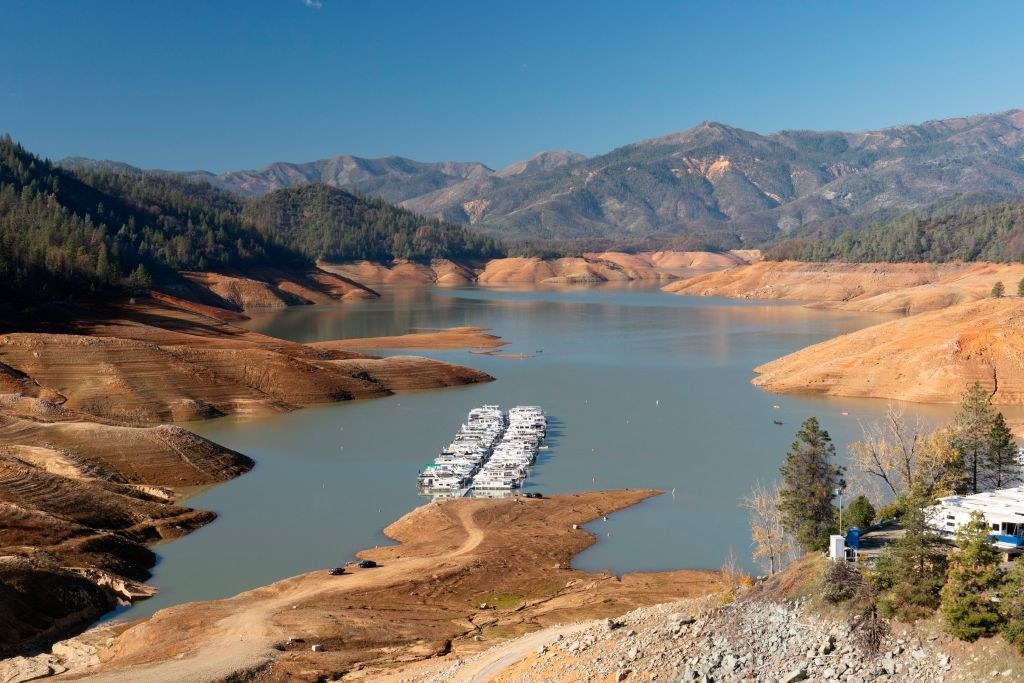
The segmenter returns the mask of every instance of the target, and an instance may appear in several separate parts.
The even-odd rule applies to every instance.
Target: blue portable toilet
[[[859,549],[859,528],[855,526],[848,528],[846,535],[846,544],[848,548],[855,549]]]

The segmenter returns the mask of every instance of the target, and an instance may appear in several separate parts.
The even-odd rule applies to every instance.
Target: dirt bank
[[[218,308],[241,311],[280,309],[296,305],[332,303],[339,300],[375,298],[377,293],[356,281],[319,269],[315,269],[302,273],[265,268],[259,269],[248,269],[244,274],[232,274],[201,272],[183,272],[183,276],[192,286],[189,290],[182,292],[185,298],[202,301]]]
[[[214,519],[214,513],[178,506],[184,488],[224,482],[250,469],[253,461],[166,423],[237,414],[280,412],[311,404],[384,396],[399,390],[437,388],[491,380],[485,373],[429,359],[407,356],[381,359],[339,349],[319,349],[253,333],[232,325],[238,313],[165,294],[91,306],[59,305],[36,311],[31,320],[3,321],[10,334],[0,335],[0,504],[5,526],[0,532],[0,657],[35,644],[45,644],[111,609],[114,599],[142,594],[155,557],[146,544],[184,534]],[[282,291],[296,288],[277,282]],[[251,305],[249,294],[238,301]]]
[[[544,259],[533,257],[515,257],[495,259],[482,263],[459,263],[438,259],[428,265],[401,261],[390,264],[362,262],[351,264],[318,263],[321,269],[350,280],[371,285],[399,285],[430,284],[459,286],[474,283],[485,285],[530,284],[590,284],[640,282],[656,283],[760,260],[760,253],[755,250],[738,250],[724,253],[659,251],[630,254],[615,252],[589,253],[579,257]]]
[[[992,393],[992,402],[997,405],[1024,405],[1024,300],[1015,297],[974,301],[888,322],[820,343],[758,367],[754,384],[776,393],[803,393],[880,398],[931,403],[956,403],[965,387],[976,381]]]
[[[869,264],[782,262],[759,262],[701,275],[668,284],[662,289],[673,293],[703,296],[719,296],[735,298],[791,300],[810,302],[845,310],[904,313],[909,314],[936,309],[988,297],[995,282],[1002,281],[1008,295],[1016,292],[1017,283],[1024,277],[1024,264],[967,263],[933,264],[922,263],[900,264],[877,263]]]
[[[489,349],[498,348],[509,343],[497,336],[489,333],[488,328],[476,327],[457,327],[442,330],[417,332],[403,335],[384,337],[362,338],[311,343],[307,345],[317,349],[342,350],[391,349],[404,348],[427,349]]]
[[[330,576],[324,571],[302,575],[224,600],[172,607],[123,632],[101,657],[105,663],[87,674],[87,680],[116,680],[130,670],[133,677],[156,681],[214,680],[238,671],[262,670],[269,679],[329,680],[344,673],[370,681],[399,665],[450,652],[459,657],[481,650],[493,642],[556,623],[616,615],[633,607],[705,593],[717,584],[714,572],[684,571],[616,577],[567,569],[572,556],[595,541],[593,535],[573,527],[646,498],[654,491],[612,491],[557,496],[549,499],[452,500],[429,504],[411,512],[384,531],[401,544],[359,553],[380,563],[376,569],[350,568],[344,576]]]
[[[993,393],[993,402],[998,405],[1024,405],[1024,386],[1021,379],[1022,349],[1018,342],[1024,300],[1016,296],[1017,284],[1024,276],[1024,265],[983,263],[953,264],[870,264],[762,262],[698,276],[666,285],[665,291],[692,295],[795,300],[833,309],[908,314],[906,318],[844,336],[802,350],[757,368],[754,384],[777,393],[809,393],[935,403],[956,403],[967,385],[978,380]],[[994,283],[1002,281],[1007,295],[999,300],[990,297]]]

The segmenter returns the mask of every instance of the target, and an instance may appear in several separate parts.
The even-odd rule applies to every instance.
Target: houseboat
[[[968,495],[954,495],[940,498],[938,504],[929,508],[926,512],[929,526],[944,536],[954,537],[958,529],[969,522],[972,512],[981,512],[990,528],[990,540],[999,548],[1013,554],[1024,552],[1024,486],[1020,486]]]

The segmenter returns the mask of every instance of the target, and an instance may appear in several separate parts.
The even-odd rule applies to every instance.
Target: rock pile
[[[911,638],[889,637],[879,653],[865,653],[854,644],[847,624],[809,615],[800,603],[747,600],[703,610],[693,601],[666,604],[638,609],[618,619],[591,622],[583,628],[567,628],[550,642],[530,649],[528,658],[504,672],[503,681],[567,680],[636,681],[762,682],[833,681],[848,683],[928,683],[952,680],[952,657],[938,650],[936,642]],[[447,680],[458,675],[459,666],[453,666],[433,680]]]

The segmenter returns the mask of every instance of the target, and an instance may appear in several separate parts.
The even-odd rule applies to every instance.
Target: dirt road
[[[326,570],[298,576],[224,600],[176,606],[124,631],[102,656],[101,666],[74,674],[88,681],[205,681],[222,679],[236,673],[266,670],[271,678],[346,675],[376,680],[429,661],[443,663],[466,658],[503,641],[550,626],[614,615],[636,606],[706,592],[715,584],[712,572],[669,572],[650,575],[593,575],[567,568],[573,555],[594,542],[591,534],[573,527],[655,495],[654,491],[608,491],[566,495],[543,499],[451,500],[421,506],[387,528],[385,532],[402,543],[359,553],[381,564],[373,569],[354,568],[340,576],[329,576]],[[460,674],[462,680],[483,680],[540,644],[547,635],[539,633],[525,641],[514,641],[501,656],[491,655]]]

